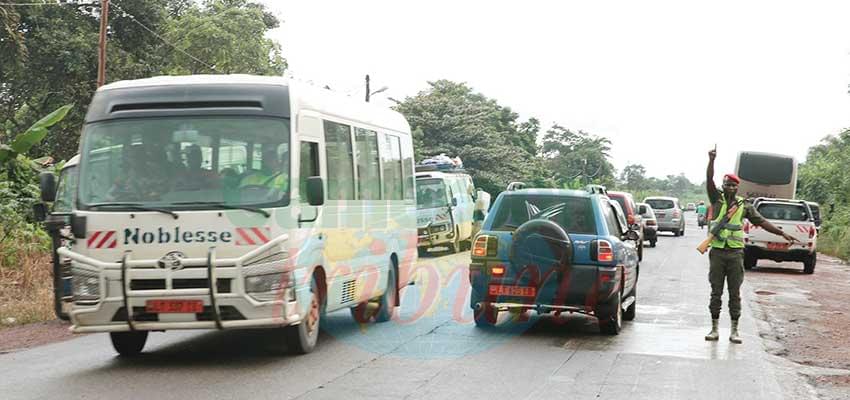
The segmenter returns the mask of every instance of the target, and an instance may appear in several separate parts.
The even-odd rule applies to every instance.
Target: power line
[[[127,13],[123,8],[116,4],[111,5],[115,7],[121,11],[123,17],[128,17],[135,23],[144,29],[169,46],[197,62],[215,71],[215,67],[209,64],[190,54],[184,50],[171,43],[167,40],[140,22],[131,14]]]

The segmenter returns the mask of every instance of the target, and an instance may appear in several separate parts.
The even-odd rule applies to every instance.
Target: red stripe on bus
[[[96,231],[91,233],[93,235],[89,237],[87,241],[87,247],[91,248],[95,242],[102,232],[100,231]]]

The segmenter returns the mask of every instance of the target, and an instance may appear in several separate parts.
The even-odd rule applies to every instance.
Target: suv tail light
[[[746,234],[748,234],[750,230],[750,224],[749,222],[745,222],[743,226],[743,232]]]
[[[496,256],[498,248],[498,238],[493,236],[485,235],[479,235],[475,240],[472,249],[472,257],[479,257]]]
[[[646,225],[649,226],[655,226],[657,221],[650,219],[646,221]]]
[[[816,232],[815,227],[810,227],[809,230],[809,239],[813,239],[815,235]]]
[[[605,240],[594,240],[591,244],[591,259],[594,261],[606,262],[610,262],[614,260],[614,256],[613,249],[611,243]]]
[[[673,213],[673,217],[675,218],[679,218],[680,216],[680,212],[679,210],[675,210]]]

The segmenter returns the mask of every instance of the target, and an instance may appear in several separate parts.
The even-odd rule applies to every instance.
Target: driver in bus
[[[269,144],[265,144],[263,148],[261,156],[261,168],[250,172],[249,174],[242,178],[239,184],[239,189],[243,194],[247,190],[265,189],[266,193],[265,199],[270,201],[275,200],[280,196],[272,196],[273,193],[283,193],[288,191],[288,177],[284,172],[275,145]]]

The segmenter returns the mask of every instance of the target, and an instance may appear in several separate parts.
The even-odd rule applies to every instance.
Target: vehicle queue
[[[686,210],[675,197],[648,197],[638,204],[631,193],[610,191],[597,185],[581,190],[535,189],[515,181],[490,204],[490,195],[478,189],[458,157],[438,156],[414,166],[412,137],[406,119],[397,112],[280,78],[218,75],[156,78],[118,82],[99,88],[85,118],[79,158],[66,166],[57,187],[51,175],[42,178],[42,199],[55,204],[51,214],[56,242],[57,312],[70,318],[74,333],[108,332],[119,355],[134,356],[142,351],[150,331],[279,327],[291,350],[305,354],[316,346],[322,318],[328,312],[347,308],[358,323],[389,321],[399,304],[399,290],[411,282],[410,269],[417,258],[441,247],[456,253],[470,247],[471,301],[477,327],[493,326],[501,310],[534,310],[540,313],[581,312],[598,318],[601,331],[614,335],[635,316],[638,282],[645,241],[654,248],[663,230],[684,236]],[[812,220],[812,207],[804,202],[791,203],[794,219]],[[799,250],[808,273],[815,261],[800,252],[815,251],[814,239]],[[758,257],[783,259],[775,254],[790,250],[765,243],[773,253],[759,253]],[[763,202],[763,207],[782,208],[774,202]],[[815,228],[805,231],[813,239]]]

